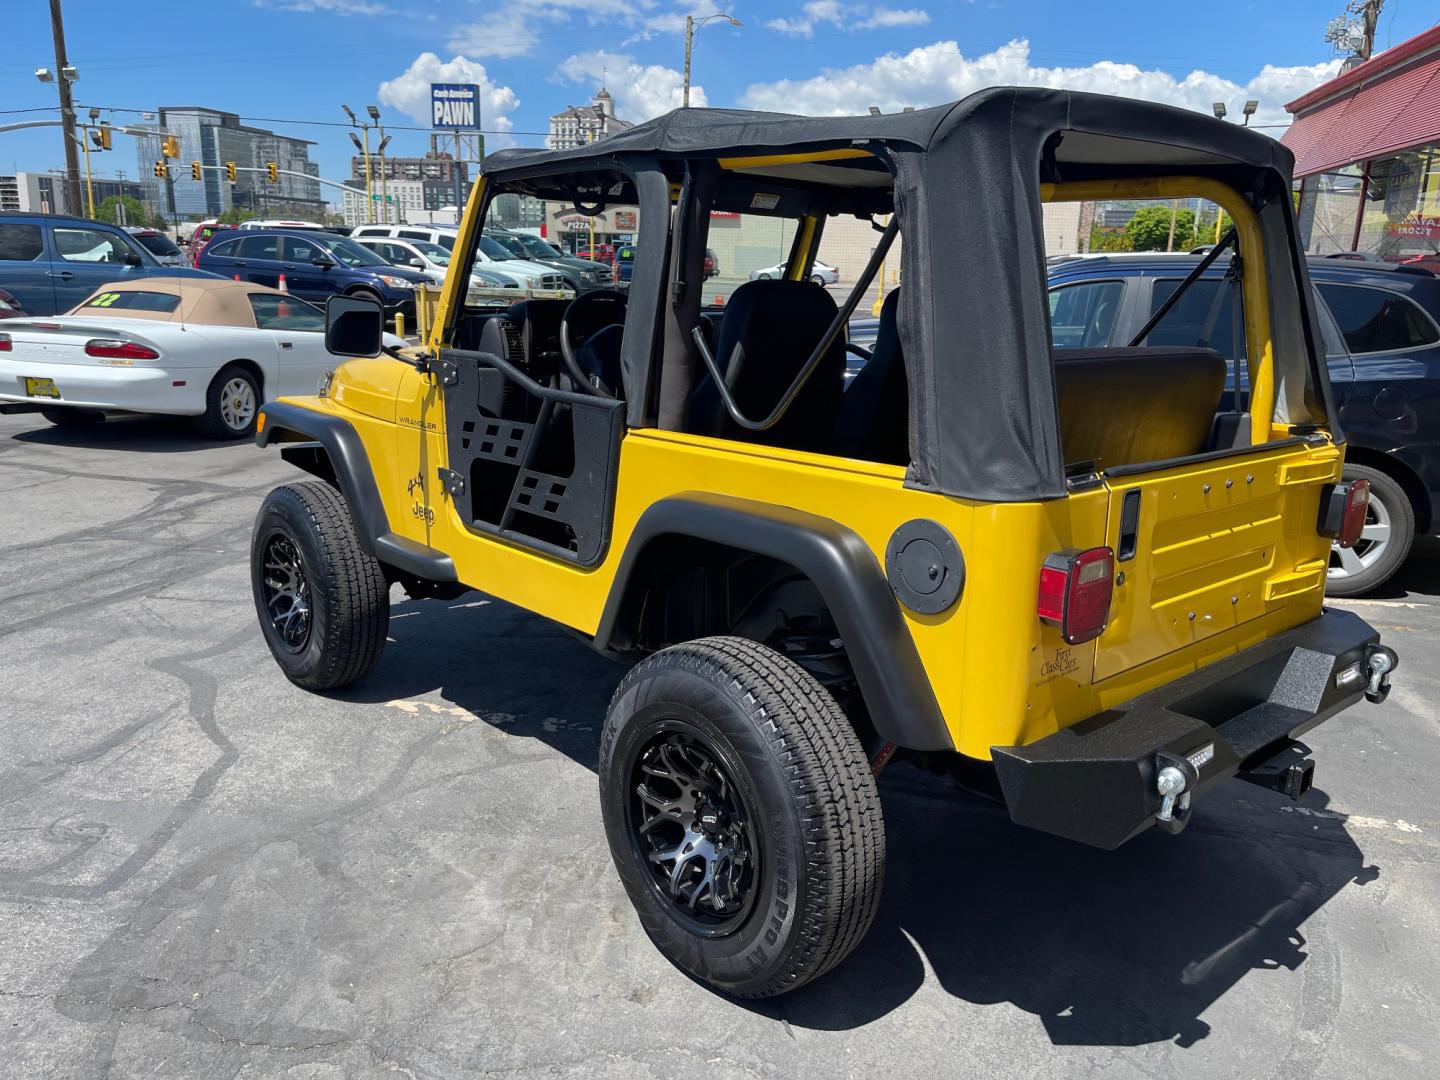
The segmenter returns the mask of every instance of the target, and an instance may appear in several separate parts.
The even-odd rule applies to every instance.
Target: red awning
[[[1296,120],[1281,140],[1296,156],[1295,175],[1303,176],[1334,169],[1427,142],[1440,140],[1440,52],[1431,51],[1414,62],[1376,73],[1370,79],[1354,80],[1360,67],[1334,82],[1348,84],[1341,94],[1329,95],[1325,86],[1291,104],[1298,107]],[[1383,54],[1362,67],[1383,62],[1387,57]],[[1305,105],[1319,98],[1324,102],[1308,109]]]

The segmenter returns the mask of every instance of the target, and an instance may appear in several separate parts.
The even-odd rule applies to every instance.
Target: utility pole
[[[1368,60],[1372,57],[1379,14],[1385,0],[1363,0],[1363,4],[1357,12],[1361,19],[1363,40],[1356,54],[1362,62]]]
[[[683,78],[682,107],[688,108],[690,104],[691,66],[694,32],[706,23],[717,19],[724,20],[734,27],[742,27],[740,19],[726,13],[715,13],[697,19],[692,15],[686,15]]]
[[[71,213],[78,213],[81,205],[81,193],[78,160],[75,145],[76,119],[70,85],[66,72],[71,69],[66,53],[61,5],[61,0],[49,0],[56,57],[56,68],[54,78],[58,90],[65,149],[67,205]]]

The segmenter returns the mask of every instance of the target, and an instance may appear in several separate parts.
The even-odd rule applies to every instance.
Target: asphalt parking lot
[[[891,856],[885,898],[873,933],[852,958],[816,985],[773,1002],[736,1004],[685,980],[646,941],[612,870],[599,819],[593,764],[600,720],[621,671],[552,625],[474,594],[449,602],[396,602],[385,663],[365,684],[328,699],[299,691],[282,679],[257,630],[246,568],[250,524],[264,492],[294,475],[272,452],[200,441],[182,422],[113,419],[92,432],[60,432],[33,416],[0,417],[0,1039],[6,1075],[30,1077],[802,1077],[895,1076],[1416,1078],[1440,1074],[1440,542],[1428,541],[1380,598],[1350,606],[1380,627],[1403,661],[1387,704],[1358,708],[1315,731],[1316,787],[1298,805],[1234,781],[1198,804],[1197,821],[1179,838],[1152,833],[1109,855],[1015,829],[1003,812],[904,766],[881,777]]]

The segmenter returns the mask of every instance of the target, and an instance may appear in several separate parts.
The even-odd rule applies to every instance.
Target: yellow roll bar
[[[487,180],[481,175],[474,184],[460,223],[451,265],[457,272],[447,273],[429,336],[429,348],[440,349],[445,343],[444,339],[453,314],[462,309],[469,282],[457,271],[463,262],[463,254],[475,247],[481,228],[480,209],[484,202]]]
[[[1070,182],[1041,185],[1041,201],[1091,201],[1121,199],[1167,199],[1200,197],[1215,203],[1231,216],[1239,235],[1240,249],[1247,259],[1242,280],[1250,386],[1251,438],[1256,445],[1271,441],[1275,402],[1274,347],[1269,319],[1268,283],[1264,269],[1264,247],[1259,220],[1250,204],[1234,189],[1215,179],[1193,176],[1180,176]]]

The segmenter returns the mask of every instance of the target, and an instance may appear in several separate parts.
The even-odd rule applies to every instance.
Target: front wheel
[[[1370,501],[1360,541],[1347,550],[1333,544],[1325,592],[1332,596],[1350,597],[1368,594],[1389,579],[1403,564],[1413,544],[1416,530],[1414,508],[1400,484],[1387,474],[1371,467],[1359,465],[1345,465],[1343,476],[1346,481],[1365,479],[1370,483]]]
[[[389,588],[380,563],[362,549],[342,494],[326,483],[316,481],[278,487],[265,500],[256,519],[251,546],[252,591],[262,631],[274,658],[291,681],[309,690],[337,689],[361,679],[379,663],[386,642],[389,617]]]
[[[884,833],[880,804],[867,759],[848,720],[832,696],[798,665],[770,649],[745,639],[715,636],[672,647],[647,658],[625,677],[612,700],[602,735],[599,772],[603,815],[614,864],[649,937],[676,967],[720,991],[740,997],[767,997],[797,988],[838,964],[861,940],[874,918],[884,873]]]
[[[207,391],[205,413],[198,418],[198,425],[203,434],[213,439],[230,440],[248,437],[254,434],[261,398],[259,381],[250,369],[240,364],[227,364],[213,379]]]

